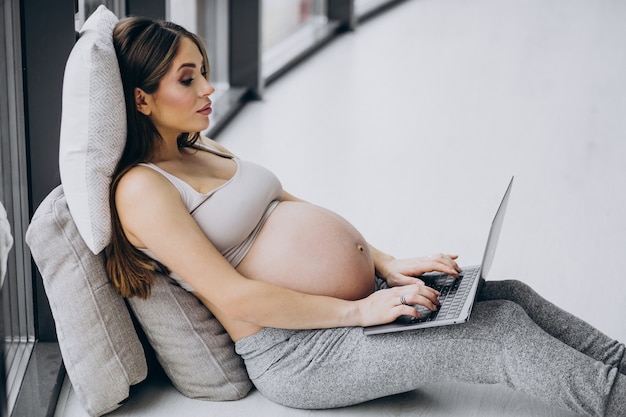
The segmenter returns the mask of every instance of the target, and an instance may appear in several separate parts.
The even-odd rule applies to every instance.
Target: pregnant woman
[[[437,271],[457,276],[460,271],[455,255],[443,254],[427,257],[399,260],[372,247],[351,224],[336,214],[296,198],[283,190],[280,181],[265,168],[241,159],[198,133],[208,128],[213,89],[208,80],[209,63],[201,39],[174,24],[138,18],[121,19],[113,33],[126,98],[128,137],[111,189],[114,237],[107,251],[107,269],[112,282],[123,296],[149,297],[153,269],[162,268],[211,310],[231,336],[252,380],[262,394],[284,405],[302,408],[339,407],[417,388],[427,383],[452,380],[479,383],[501,383],[533,394],[552,404],[586,415],[626,416],[626,362],[623,345],[553,305],[519,281],[486,282],[469,324],[375,336],[364,336],[361,326],[389,323],[402,315],[419,316],[413,304],[436,310],[439,294],[418,279],[423,273]],[[389,288],[377,290],[376,282],[384,281]]]

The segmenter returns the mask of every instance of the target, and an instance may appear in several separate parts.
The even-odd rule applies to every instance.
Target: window
[[[77,6],[77,10],[75,16],[75,30],[79,31],[86,19],[96,10],[99,5],[103,4],[110,10],[115,13],[119,17],[125,15],[126,5],[124,0],[77,0],[76,4]]]
[[[2,28],[0,32],[0,154],[2,177],[0,184],[0,197],[6,209],[14,240],[13,248],[9,254],[7,273],[2,290],[2,317],[5,341],[3,345],[6,371],[7,404],[10,411],[15,401],[35,341],[31,263],[30,255],[23,237],[29,221],[28,206],[28,192],[24,130],[21,66],[20,27],[19,2],[9,0],[3,2],[0,17]]]
[[[272,0],[262,0],[262,48],[263,52],[262,61],[262,75],[265,80],[269,79],[282,70],[293,60],[328,37],[331,31],[327,24],[326,4],[325,0],[302,0],[294,1]]]
[[[189,31],[198,35],[203,39],[209,58],[210,66],[210,80],[216,92],[210,97],[213,102],[214,111],[210,117],[211,121],[210,125],[215,126],[220,123],[219,119],[227,110],[229,101],[227,97],[230,91],[228,59],[228,31],[229,11],[228,0],[168,0],[166,10],[166,19],[174,22],[182,26]]]

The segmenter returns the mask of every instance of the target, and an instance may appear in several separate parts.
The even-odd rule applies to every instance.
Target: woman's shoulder
[[[176,189],[172,185],[164,176],[157,171],[143,164],[139,164],[132,167],[123,174],[119,180],[116,191],[116,200],[122,199],[127,200],[133,200],[147,198],[155,199],[161,195],[168,198],[177,193]]]
[[[133,184],[137,182],[142,182],[146,181],[150,182],[155,180],[159,178],[159,175],[157,175],[157,171],[150,167],[148,165],[156,166],[155,164],[147,163],[141,163],[133,166],[129,168],[121,175],[120,180],[120,184]]]

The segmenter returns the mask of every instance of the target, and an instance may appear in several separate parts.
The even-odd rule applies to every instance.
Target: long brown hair
[[[120,180],[124,174],[138,163],[150,160],[154,153],[155,147],[162,138],[151,120],[137,110],[134,95],[135,88],[140,88],[150,95],[158,89],[160,81],[169,69],[178,50],[182,38],[188,38],[197,45],[203,57],[207,74],[209,66],[206,50],[200,38],[174,23],[135,17],[120,19],[113,31],[113,41],[119,65],[124,91],[127,120],[127,138],[124,150],[112,179],[110,190],[110,204],[112,220],[112,240],[106,249],[106,267],[108,275],[114,286],[122,296],[148,298],[154,279],[154,271],[158,269],[165,270],[165,267],[134,247],[128,240],[122,228],[115,203],[116,190]],[[199,132],[181,133],[177,139],[179,148],[191,147],[199,139]]]

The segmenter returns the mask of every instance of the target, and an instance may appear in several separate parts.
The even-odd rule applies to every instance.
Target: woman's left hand
[[[432,272],[439,272],[446,273],[452,276],[457,277],[461,269],[456,262],[458,255],[450,254],[437,254],[425,257],[418,257],[406,259],[390,259],[385,261],[384,265],[380,265],[377,269],[380,276],[386,280],[390,287],[407,285],[419,283],[423,283],[419,276],[425,273]]]

